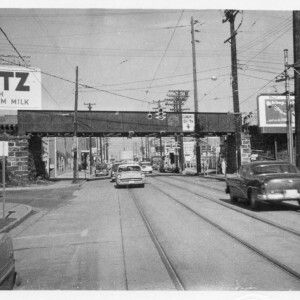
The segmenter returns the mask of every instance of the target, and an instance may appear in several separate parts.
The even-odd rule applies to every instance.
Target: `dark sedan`
[[[245,199],[253,209],[257,209],[261,201],[270,201],[274,202],[287,201],[298,201],[300,206],[300,172],[297,167],[287,162],[275,161],[260,161],[242,165],[237,175],[226,179],[226,193],[229,193],[231,201],[235,202],[238,198]]]

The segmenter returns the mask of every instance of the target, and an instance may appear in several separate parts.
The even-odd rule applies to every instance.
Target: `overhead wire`
[[[148,92],[150,90],[153,82],[155,78],[163,60],[167,52],[175,34],[177,27],[181,20],[184,12],[184,10],[182,10],[180,15],[174,28],[170,38],[165,49],[157,67],[155,70],[152,80],[147,88]]]
[[[27,64],[25,60],[18,50],[17,49],[12,42],[8,37],[4,30],[3,30],[1,26],[0,29],[3,34],[7,40],[14,50],[18,55],[20,59],[24,62],[25,66],[26,68],[27,66]],[[51,94],[48,90],[41,82],[34,73],[33,74],[36,78],[41,84],[42,87],[53,101],[58,105],[59,105],[58,103]]]
[[[276,80],[277,77],[284,73],[285,72],[282,72],[270,80],[264,85],[260,88],[258,89],[252,94],[240,102],[240,104],[245,103],[247,101],[258,92],[262,90],[272,82],[275,80]]]
[[[132,97],[124,95],[106,90],[95,87],[94,86],[83,83],[78,83],[79,86],[96,90],[97,91],[110,94],[121,97],[122,98],[126,98],[130,100],[139,101],[139,102],[152,103],[149,101]],[[45,71],[41,71],[41,75],[42,74],[61,80],[70,83],[75,84],[76,82],[72,80],[68,79],[65,78]],[[32,70],[36,70],[33,68],[23,66],[26,68]],[[18,65],[13,63],[12,63],[12,65]],[[8,61],[6,61],[6,62],[10,62]],[[4,60],[5,61],[3,58],[2,60]],[[57,102],[56,103],[59,105]]]

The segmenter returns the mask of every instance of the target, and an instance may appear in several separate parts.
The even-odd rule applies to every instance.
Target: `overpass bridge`
[[[77,136],[95,136],[101,137],[108,136],[112,137],[125,136],[129,135],[138,137],[145,136],[154,136],[158,135],[169,136],[177,134],[185,136],[204,136],[209,134],[218,135],[222,135],[235,132],[235,115],[232,113],[209,113],[167,112],[166,117],[162,120],[155,118],[155,112],[150,112],[153,118],[149,118],[149,112],[145,111],[78,111],[77,116],[78,132]],[[29,134],[43,136],[73,136],[74,130],[74,111],[56,110],[20,110],[18,113],[18,135],[25,135]]]

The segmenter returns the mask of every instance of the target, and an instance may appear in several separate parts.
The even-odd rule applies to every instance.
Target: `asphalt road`
[[[228,203],[228,196],[222,191],[224,183],[208,179],[155,177],[147,179],[146,188],[115,189],[113,184],[108,181],[94,181],[83,184],[80,189],[69,188],[62,191],[52,191],[46,194],[41,190],[31,202],[39,211],[11,232],[14,244],[17,270],[22,277],[22,285],[17,289],[79,289],[122,290],[175,290],[176,286],[161,254],[156,248],[134,201],[140,206],[169,262],[174,269],[184,288],[188,290],[214,291],[265,290],[271,291],[286,290],[300,290],[300,279],[288,273],[226,234],[196,214],[198,213],[257,248],[287,265],[300,274],[300,238],[223,206],[195,194],[207,194],[216,199]],[[299,214],[297,209],[274,209],[270,207],[265,209],[259,214],[282,225],[291,226],[300,232]],[[30,197],[24,195],[14,201],[30,201]],[[174,199],[193,209],[195,213],[178,203]],[[241,209],[248,210],[243,204],[237,204]]]

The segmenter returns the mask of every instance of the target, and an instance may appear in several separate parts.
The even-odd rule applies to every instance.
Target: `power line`
[[[7,35],[2,28],[1,26],[0,29],[3,34],[9,43],[13,48],[14,50],[18,55],[23,62],[24,62],[25,66],[26,68],[27,66],[27,64],[24,58],[23,57],[14,45],[10,40]],[[34,72],[33,74],[36,78],[41,84],[41,85],[46,92],[53,101],[58,105],[58,102],[55,100],[47,89],[35,75]]]
[[[153,77],[152,82],[151,80],[149,87],[148,85],[148,90],[151,89],[152,84],[155,79],[157,73],[159,69],[169,47],[174,36],[178,25],[181,20],[182,16],[183,16],[184,10],[182,10],[177,22],[173,31],[167,45],[163,54],[155,71]]]
[[[266,32],[261,36],[256,37],[256,38],[249,42],[247,42],[243,44],[239,47],[239,52],[245,52],[247,51],[261,42],[265,42],[267,38],[268,38],[274,34],[274,33],[278,33],[282,30],[284,30],[284,27],[288,25],[289,25],[290,21],[291,21],[291,17],[290,16],[284,20],[277,25],[278,26],[272,27],[272,29]]]
[[[10,40],[7,35],[2,28],[1,26],[0,29],[3,34],[7,40],[14,50],[18,55],[20,59],[24,62],[25,66],[27,65],[26,62],[20,53],[14,45]]]
[[[251,60],[255,58],[260,54],[272,44],[276,41],[283,35],[287,33],[288,30],[289,32],[290,28],[289,26],[288,28],[277,37],[266,46],[262,49],[254,56],[248,60],[247,59],[246,64],[251,61]]]
[[[117,93],[102,89],[83,83],[79,83],[79,86],[86,88],[94,89],[95,90],[101,92],[110,94],[131,100],[148,103],[153,103],[150,101],[144,100],[128,96],[127,96]],[[64,78],[60,76],[49,73],[50,72],[41,71],[41,75],[42,74],[61,80],[72,84],[75,84],[75,81]],[[32,70],[34,70],[34,68],[26,67],[25,68]],[[10,62],[3,59],[2,60],[7,62],[10,63]],[[11,65],[15,65],[17,64],[13,64]],[[55,102],[59,105],[56,101]]]
[[[257,90],[252,94],[242,101],[240,102],[241,104],[245,102],[251,98],[253,96],[263,89],[272,82],[280,75],[284,73],[282,72],[270,80],[263,86]]]

